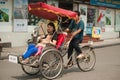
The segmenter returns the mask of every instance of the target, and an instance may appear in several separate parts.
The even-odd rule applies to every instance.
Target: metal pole
[[[119,32],[119,39],[120,37],[120,30]]]
[[[2,60],[1,55],[1,51],[0,54],[0,60]]]
[[[2,47],[2,43],[0,43],[0,59],[1,61],[1,57]],[[1,37],[0,40],[1,42]]]
[[[0,46],[0,60],[2,60],[1,55],[2,50],[2,46]]]

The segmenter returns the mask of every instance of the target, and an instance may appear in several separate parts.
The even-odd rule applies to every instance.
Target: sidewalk
[[[118,39],[109,39],[98,42],[94,42],[93,45],[94,48],[99,48],[111,46],[120,45],[120,38],[116,38]]]
[[[3,48],[3,51],[1,53],[1,58],[7,58],[8,54],[21,55],[24,53],[27,47],[28,46],[23,46],[19,47],[7,48]],[[116,39],[111,39],[105,40],[98,42],[93,42],[92,46],[94,46],[92,47],[96,49],[99,48],[108,47],[109,46],[120,45],[120,38]],[[88,43],[86,43],[81,44],[84,45]]]

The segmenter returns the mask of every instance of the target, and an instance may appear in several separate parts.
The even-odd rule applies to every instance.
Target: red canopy
[[[75,19],[76,17],[76,13],[72,11],[63,9],[53,6],[40,2],[36,2],[38,3],[32,3],[28,5],[28,7],[29,13],[30,13],[36,16],[51,20],[57,20],[58,19],[58,15],[64,17],[68,17],[70,19]]]

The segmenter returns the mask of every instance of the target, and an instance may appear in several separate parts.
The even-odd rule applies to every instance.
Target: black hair
[[[52,28],[53,26],[54,31],[53,29],[53,33],[56,31],[54,23],[51,22],[47,24],[50,25]]]
[[[78,11],[74,11],[76,12],[78,16],[80,16],[80,12]]]

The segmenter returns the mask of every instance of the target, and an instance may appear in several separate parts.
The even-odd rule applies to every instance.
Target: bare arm
[[[72,38],[77,35],[77,34],[81,32],[81,29],[76,30],[78,31],[73,32],[71,38]]]
[[[57,41],[55,40],[49,42],[52,43],[50,44],[56,45]]]

